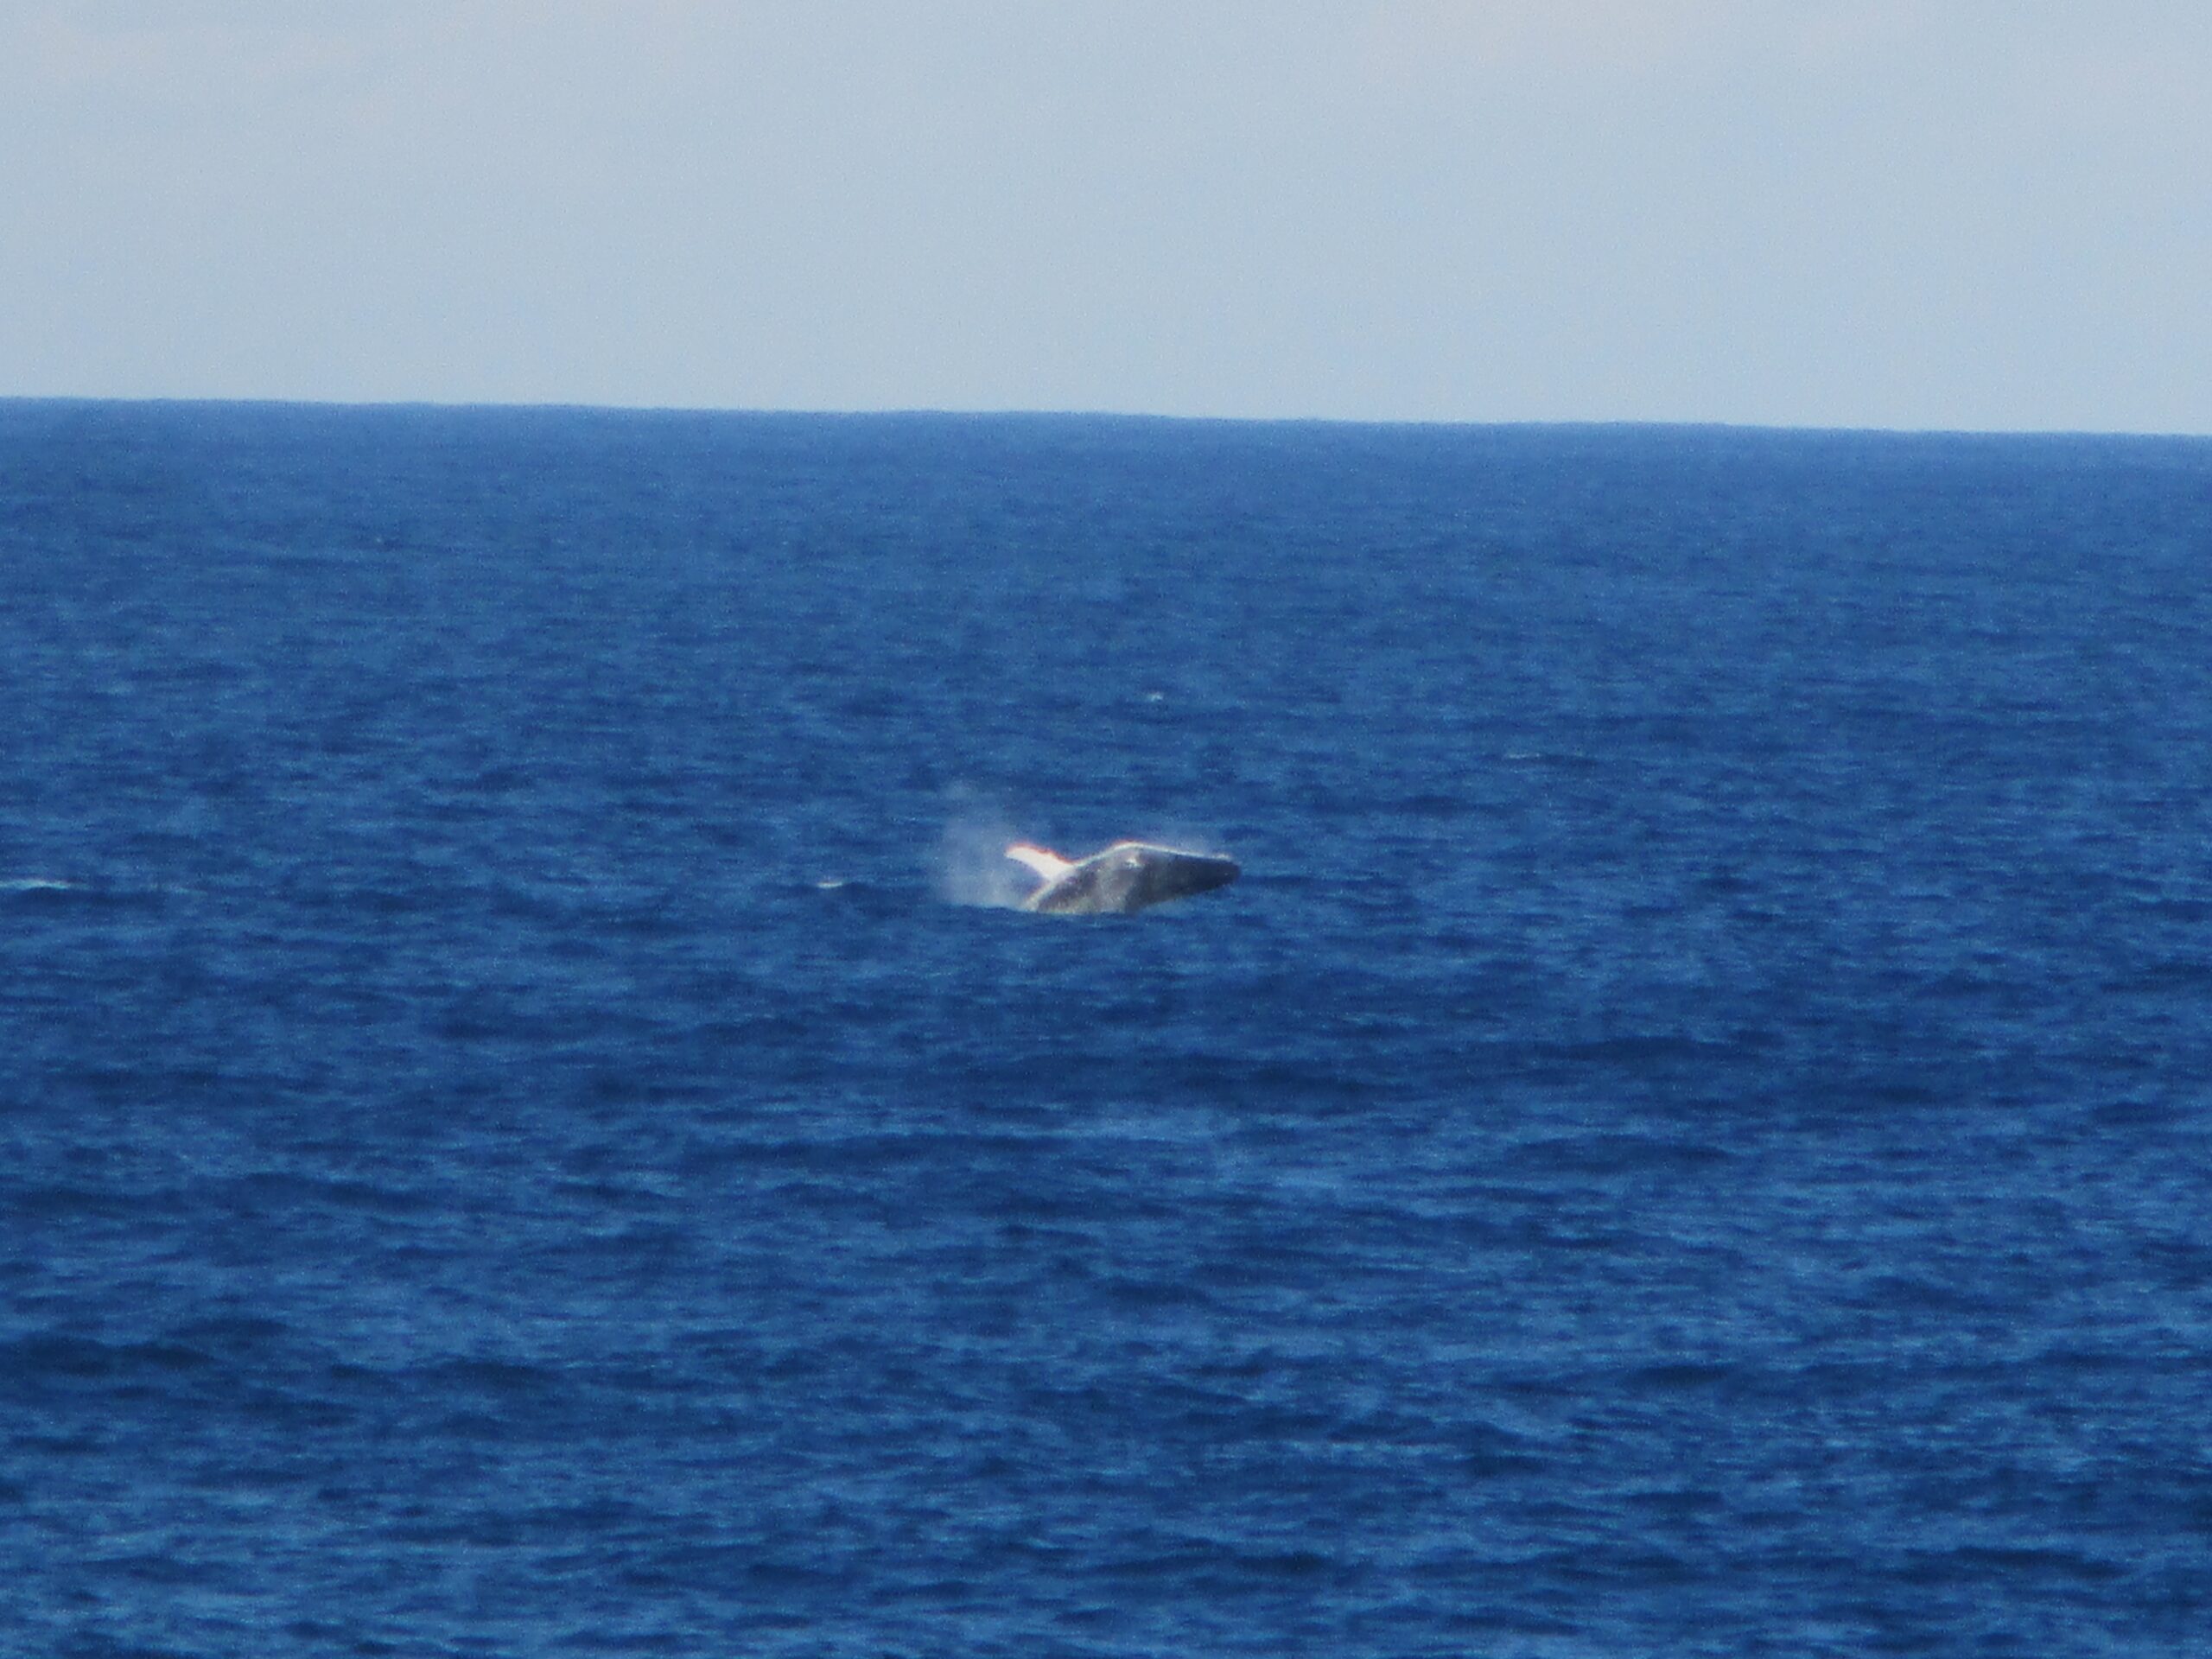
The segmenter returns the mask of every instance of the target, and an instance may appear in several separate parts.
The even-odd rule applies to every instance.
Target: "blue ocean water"
[[[2183,1655],[2212,1633],[2212,442],[1615,429],[1402,429],[1060,418],[853,417],[0,403],[0,1648],[28,1654],[1464,1655]],[[1037,918],[1000,906],[1015,835],[1077,854],[1135,833],[1233,853],[1239,884],[1133,918]]]

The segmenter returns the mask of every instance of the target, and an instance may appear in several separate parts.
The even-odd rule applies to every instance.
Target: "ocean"
[[[1523,1656],[2196,1655],[2212,1647],[2212,441],[1759,431],[13,402],[0,410],[0,1650],[26,1655]],[[1027,914],[1008,840],[1083,855],[1128,835],[1232,855],[1239,882],[1134,918]]]

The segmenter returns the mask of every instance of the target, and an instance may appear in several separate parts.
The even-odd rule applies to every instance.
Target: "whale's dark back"
[[[1080,862],[1033,896],[1027,907],[1037,912],[1052,913],[1132,913],[1166,901],[1207,892],[1236,880],[1242,868],[1231,858],[1123,841]]]

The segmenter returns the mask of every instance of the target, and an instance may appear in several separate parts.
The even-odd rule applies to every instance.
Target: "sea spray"
[[[1004,855],[1007,846],[1023,838],[1001,811],[982,803],[962,799],[942,830],[935,854],[932,882],[939,897],[949,903],[970,906],[1017,908],[1036,883],[1033,876]]]

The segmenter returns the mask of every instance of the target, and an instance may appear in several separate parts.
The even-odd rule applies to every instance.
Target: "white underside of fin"
[[[1047,881],[1054,880],[1075,867],[1073,863],[1044,849],[1027,843],[1016,842],[1005,849],[1005,855],[1023,864]]]

